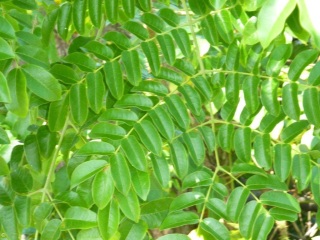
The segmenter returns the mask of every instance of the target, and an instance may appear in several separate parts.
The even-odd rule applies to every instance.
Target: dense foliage
[[[320,47],[319,1],[313,0],[121,0],[0,0],[0,227],[1,239],[17,240],[21,237],[46,240],[61,239],[175,239],[179,240],[192,239],[307,239],[317,234],[320,215],[317,211],[320,200],[320,97],[319,93],[320,75],[319,51]]]

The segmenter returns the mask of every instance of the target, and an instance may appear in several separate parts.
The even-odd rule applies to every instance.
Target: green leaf
[[[28,135],[24,141],[24,145],[23,145],[26,156],[27,161],[31,167],[33,169],[36,171],[40,171],[41,169],[41,159],[39,147],[37,140],[35,135]]]
[[[88,8],[90,19],[92,23],[95,27],[100,28],[100,27],[102,23],[102,0],[92,0],[88,1]]]
[[[167,188],[169,185],[170,178],[170,174],[169,165],[167,161],[164,157],[160,157],[153,154],[152,153],[150,157],[151,159],[153,169],[153,173],[163,188]]]
[[[14,52],[13,52],[11,47],[10,46],[7,42],[7,41],[0,37],[0,60],[4,60],[14,58],[15,56]]]
[[[166,234],[166,235],[159,237],[158,240],[173,240],[171,239],[180,240],[189,240],[191,239],[187,236],[183,234]]]
[[[63,127],[66,121],[68,116],[69,102],[69,97],[66,93],[66,95],[62,96],[62,99],[58,101],[52,102],[49,107],[48,122],[48,124],[49,128],[52,132],[61,130]]]
[[[173,65],[176,59],[176,56],[174,42],[172,37],[168,34],[162,34],[164,35],[159,35],[157,36],[157,40],[159,44],[164,57],[168,64]],[[162,71],[157,75],[161,75],[161,73],[163,70],[164,69],[159,70]]]
[[[237,105],[237,104],[239,100],[239,96],[240,84],[239,75],[237,74],[231,74],[227,76],[226,81],[226,86],[225,84],[226,90],[226,97],[228,101],[229,102],[233,105]]]
[[[121,127],[117,125],[112,124],[105,122],[100,122],[93,126],[89,135],[92,138],[105,138],[116,139],[122,139],[126,134],[126,130]]]
[[[125,108],[130,108],[135,107],[145,111],[149,110],[153,107],[153,103],[151,99],[148,97],[144,95],[138,94],[126,94],[119,100],[115,103],[114,107]]]
[[[127,21],[123,26],[124,30],[125,29],[136,36],[140,39],[143,40],[147,40],[149,38],[149,34],[148,30],[144,27],[143,26],[143,25],[138,22],[134,21]]]
[[[79,75],[70,67],[66,65],[60,64],[56,64],[50,69],[50,73],[56,78],[67,84],[73,84],[79,82],[81,79]]]
[[[42,39],[41,39],[44,46],[48,46],[51,39],[52,33],[54,29],[59,12],[59,8],[58,8],[47,14],[47,15],[44,19],[42,24],[42,28],[41,29]]]
[[[23,9],[29,10],[33,10],[38,8],[38,6],[35,0],[13,0],[12,3],[17,6]]]
[[[71,229],[89,229],[97,226],[97,214],[94,212],[88,209],[81,207],[69,207],[65,214],[65,217],[63,222],[64,230]]]
[[[67,38],[68,33],[70,24],[71,23],[72,13],[72,7],[71,3],[67,2],[66,2],[59,8],[59,12],[57,20],[57,29],[58,33],[62,39],[66,40]]]
[[[40,127],[39,126],[37,133],[36,138],[37,136],[37,140],[39,147],[39,151],[42,157],[46,158],[44,159],[49,159],[53,153],[55,149],[57,142],[58,144],[57,138],[57,134],[53,132],[50,132],[48,126],[44,125]]]
[[[319,40],[320,32],[319,26],[316,24],[316,20],[318,16],[316,9],[319,7],[319,3],[316,1],[311,1],[299,0],[297,1],[300,12],[300,20],[302,27],[310,33],[312,37],[312,39],[317,48],[320,49],[320,44]]]
[[[297,81],[299,78],[304,69],[310,64],[315,61],[319,54],[319,51],[318,51],[314,49],[308,49],[297,54],[290,65],[290,67],[288,73],[288,77],[293,81]]]
[[[224,9],[216,13],[214,16],[215,26],[222,40],[229,44],[231,44],[234,38],[232,22],[230,12]]]
[[[61,228],[60,230],[61,224],[61,220],[57,219],[53,219],[46,223],[46,224],[42,232],[41,237],[45,239],[52,240],[57,240],[60,238],[61,232]]]
[[[166,96],[169,92],[167,88],[164,84],[157,81],[148,80],[146,81],[141,81],[139,85],[132,88],[131,91],[134,92],[149,92],[154,94],[158,96]]]
[[[11,170],[10,177],[11,177],[11,181],[12,189],[16,192],[21,194],[25,194],[29,192],[32,189],[33,185],[33,178],[30,172],[31,171],[24,167],[18,167],[17,169],[13,170]]]
[[[286,115],[295,120],[299,120],[300,114],[300,109],[298,99],[298,85],[295,83],[291,83],[286,85],[282,88],[282,101],[283,111],[284,111]]]
[[[148,61],[150,67],[153,74],[156,75],[159,73],[160,69],[160,61],[158,48],[155,43],[154,41],[150,41],[146,42],[142,42],[141,45],[143,51]]]
[[[230,238],[230,234],[227,228],[221,223],[217,220],[213,218],[205,218],[200,224],[200,228],[206,232],[212,237],[215,239],[220,240],[229,240]]]
[[[278,87],[279,83],[277,80],[273,79],[270,79],[262,81],[261,90],[261,101],[263,105],[269,113],[275,116],[277,116],[279,113],[280,109],[280,105],[278,101]]]
[[[269,170],[270,169],[272,164],[271,147],[271,139],[269,134],[265,134],[261,135],[260,134],[256,136],[254,142],[254,155],[255,159],[259,166],[265,169],[265,170]]]
[[[138,134],[141,141],[146,148],[154,154],[156,155],[160,155],[162,148],[162,142],[161,138],[159,134],[152,123],[148,120],[144,120],[134,125],[134,128],[137,133]]]
[[[169,114],[167,112],[163,106],[158,106],[158,107],[149,112],[149,116],[150,116],[155,126],[162,136],[164,136],[167,140],[171,140],[174,136],[174,131],[175,131],[173,122],[172,121]]]
[[[95,240],[102,240],[99,230],[97,227],[95,227],[93,228],[80,230],[77,234],[76,237],[77,240],[84,240],[88,239]]]
[[[286,180],[290,173],[291,169],[292,162],[291,153],[291,145],[287,144],[278,144],[274,146],[274,169],[275,173],[281,180],[283,182]]]
[[[264,176],[258,175],[254,175],[249,178],[248,179],[246,183],[247,186],[249,190],[253,190],[270,189],[282,191],[287,191],[288,189],[286,183],[282,182],[281,181],[278,176],[268,174]]]
[[[43,225],[43,221],[45,221],[52,212],[53,206],[47,202],[43,202],[36,206],[36,208],[34,210],[33,216],[36,224],[38,228]]]
[[[269,210],[270,215],[276,220],[279,221],[286,221],[295,222],[298,218],[298,214],[294,212],[286,210],[287,209],[276,208],[278,207],[274,207]]]
[[[110,168],[105,170],[104,170],[97,173],[93,181],[92,186],[92,195],[94,203],[95,203],[100,210],[105,208],[108,205],[112,198],[114,192],[114,188],[113,177],[112,179]]]
[[[1,221],[2,228],[4,231],[8,240],[17,240],[20,238],[18,228],[18,223],[15,214],[13,206],[3,206],[0,210],[0,223]]]
[[[292,45],[290,44],[282,44],[277,46],[272,50],[266,67],[266,71],[269,76],[276,77],[278,76],[281,70],[292,53]]]
[[[78,52],[74,52],[72,53],[71,53],[64,58],[64,61],[76,65],[81,70],[87,72],[93,72],[96,68],[96,63],[93,59],[82,53]]]
[[[121,232],[121,237],[123,237],[123,239],[143,239],[147,236],[145,236],[148,230],[148,226],[147,225],[143,220],[139,220],[139,222],[135,223],[134,223],[131,221],[126,221],[122,224],[121,225],[119,229],[119,232]]]
[[[9,73],[7,77],[7,81],[9,90],[12,100],[9,104],[6,105],[7,109],[20,117],[24,117],[27,115],[29,108],[29,98],[27,93],[26,84],[26,79],[24,75],[20,69],[14,69],[9,72]]]
[[[139,197],[144,201],[146,201],[150,191],[150,187],[151,183],[150,182],[150,178],[149,173],[140,171],[136,169],[132,168],[131,169],[132,185],[134,190]]]
[[[200,115],[201,109],[201,105],[202,105],[200,96],[196,90],[192,87],[189,85],[183,85],[178,88],[179,92],[182,94],[186,101],[188,107],[191,111],[193,114],[197,116]]]
[[[308,83],[311,85],[316,86],[320,84],[320,62],[317,62],[312,68],[309,75],[308,79]]]
[[[75,84],[71,87],[69,95],[70,99],[70,101],[69,99],[71,114],[73,119],[77,124],[82,125],[86,121],[88,114],[88,104],[86,86],[83,84]]]
[[[275,116],[270,114],[266,114],[262,119],[260,123],[259,129],[264,132],[266,133],[270,133],[280,121],[282,121],[285,117],[285,115],[281,109],[279,115]]]
[[[158,33],[163,33],[166,29],[165,22],[159,17],[158,16],[151,13],[144,13],[140,18],[142,22],[146,24],[149,28]]]
[[[14,196],[14,194],[11,187],[10,187],[7,179],[8,178],[0,177],[0,204],[4,206],[7,206],[12,205]],[[1,214],[0,217],[1,219]],[[0,210],[1,212],[1,208]]]
[[[187,147],[191,157],[195,164],[198,166],[202,165],[205,159],[205,149],[203,141],[199,132],[193,131],[191,132],[185,133],[183,134],[183,138],[184,142]]]
[[[107,166],[107,162],[103,160],[91,160],[82,163],[76,167],[71,176],[71,188],[73,188],[84,182],[95,175],[96,174],[100,171]]]
[[[25,227],[30,225],[31,217],[31,198],[26,196],[16,196],[15,200],[14,201],[14,206],[17,218],[19,223],[23,226],[25,226]]]
[[[170,206],[170,211],[176,211],[180,210],[196,205],[201,204],[205,201],[205,197],[202,193],[198,192],[186,192],[174,198]]]
[[[48,59],[48,55],[44,50],[34,46],[21,46],[16,49],[16,53],[21,59],[27,63],[33,64],[44,68],[47,69],[49,65]]]
[[[296,181],[296,185],[298,189],[298,192],[300,192],[307,188],[309,186],[311,174],[311,161],[309,155],[305,154],[298,154],[294,156],[292,166],[292,176]]]
[[[176,28],[171,31],[172,36],[173,36],[176,43],[180,49],[184,56],[189,57],[191,56],[191,43],[190,41],[188,32],[183,28]]]
[[[233,189],[228,199],[227,206],[226,205],[228,217],[234,222],[238,222],[239,217],[242,210],[245,204],[250,193],[248,189],[246,188],[240,187],[236,187],[238,188]]]
[[[295,138],[303,133],[309,126],[309,122],[307,120],[303,120],[291,124],[282,130],[280,137],[281,139],[284,143],[288,143],[295,139]]]
[[[215,149],[216,142],[215,139],[215,135],[210,127],[206,126],[201,126],[203,127],[197,128],[199,129],[201,133],[208,150],[211,154]]]
[[[189,165],[187,152],[185,148],[181,142],[177,140],[174,140],[171,145],[170,143],[171,161],[172,161],[176,174],[180,177],[178,178],[182,178],[186,176],[188,172]]]
[[[26,77],[27,83],[28,88],[36,95],[45,100],[50,101],[56,101],[60,99],[61,97],[61,87],[57,80],[50,73],[44,69],[35,65],[24,65],[22,69]]]
[[[219,39],[218,32],[216,31],[216,27],[213,27],[215,23],[214,21],[215,21],[212,15],[210,14],[203,18],[201,22],[202,33],[205,38],[210,44],[214,46],[218,44],[218,37]]]
[[[195,75],[195,70],[191,62],[188,61],[184,59],[176,59],[175,64],[174,62],[174,67],[181,71],[182,72],[189,76],[191,76]]]
[[[282,32],[287,18],[294,9],[297,1],[291,0],[278,1],[276,0],[269,0],[263,4],[258,16],[257,28],[258,34],[259,39],[263,48],[266,48],[272,41],[275,38]]]
[[[187,109],[185,105],[179,96],[175,94],[174,94],[169,97],[167,97],[166,96],[165,101],[168,107],[168,109],[170,113],[176,121],[179,126],[185,131],[189,126],[190,124],[190,120],[189,115]]]
[[[12,99],[11,98],[11,97],[8,85],[7,80],[3,74],[4,73],[0,72],[0,102],[9,103],[10,103]]]
[[[10,140],[8,136],[6,131],[2,129],[4,128],[0,127],[0,144],[9,144],[10,142]]]
[[[206,5],[206,1],[202,0],[190,0],[189,2],[189,6],[190,8],[195,14],[200,15],[205,15],[207,13],[208,9]]]
[[[230,152],[233,146],[232,147],[233,143],[234,127],[232,124],[223,124],[219,129],[217,138],[219,146],[225,151],[228,152]]]
[[[305,90],[303,94],[303,105],[304,111],[309,122],[317,127],[319,127],[320,125],[320,119],[319,108],[320,110],[319,96],[317,88],[313,87]]]
[[[134,18],[135,12],[135,0],[126,0],[128,1],[123,1],[122,4],[124,11],[125,14],[130,18]]]
[[[107,41],[109,41],[113,43],[118,47],[123,50],[128,50],[131,46],[131,44],[128,38],[122,33],[120,32],[110,31],[106,33],[103,38]]]
[[[187,175],[183,180],[182,185],[182,189],[193,188],[195,188],[201,186],[210,186],[208,185],[212,184],[212,177],[208,172],[201,170],[203,171],[195,171]]]
[[[140,213],[139,200],[135,192],[131,189],[130,190],[127,194],[128,195],[122,195],[121,193],[117,192],[115,192],[115,195],[119,203],[119,205],[120,209],[125,216],[126,217],[131,220],[135,222],[138,222],[140,218]]]
[[[258,166],[247,164],[249,163],[237,163],[239,164],[234,164],[231,170],[231,173],[236,174],[246,174],[248,173],[257,175],[266,176],[266,172],[260,168],[256,167]]]
[[[113,153],[115,150],[114,146],[106,142],[100,142],[90,141],[92,142],[88,142],[79,149],[76,153],[76,155],[84,156],[95,155],[107,155]]]
[[[168,68],[161,67],[159,74],[155,77],[157,78],[166,80],[176,85],[180,85],[183,81],[183,79],[181,75],[175,71]]]
[[[197,224],[199,220],[199,216],[196,213],[192,212],[191,212],[176,211],[171,213],[165,218],[160,227],[161,230],[164,229],[174,228],[186,225],[195,224]]]
[[[264,213],[263,213],[259,215],[255,223],[255,226],[253,230],[252,239],[267,239],[267,237],[271,231],[273,227],[275,222],[273,218],[273,217],[268,214]]]
[[[289,194],[284,192],[274,191],[266,191],[268,192],[264,192],[260,197],[260,200],[262,204],[270,206],[278,207],[279,208],[284,209],[298,213],[302,210],[301,209],[300,206],[298,202],[293,196]]]
[[[244,93],[244,98],[246,103],[246,107],[249,111],[251,113],[255,113],[259,109],[261,104],[260,102],[259,93],[258,88],[259,90],[260,81],[258,77],[252,76],[253,77],[249,76],[250,77],[245,78],[243,82],[242,88]]]
[[[97,57],[103,60],[105,60],[107,61],[113,58],[114,56],[113,51],[107,46],[99,42],[95,41],[90,41],[82,47],[80,48],[94,54]]]
[[[100,233],[104,240],[105,239],[110,239],[117,231],[120,220],[120,216],[119,205],[117,201],[113,200],[112,199],[108,206],[103,209],[99,209],[98,214],[98,225]]]
[[[0,158],[0,176],[8,175],[10,172],[6,161],[1,157]]]
[[[131,181],[131,177],[128,165],[127,166],[127,161],[123,155],[119,153],[115,154],[110,160],[111,170],[111,174],[114,181],[114,184],[118,191],[122,193],[123,195],[127,195],[130,189]]]
[[[8,20],[7,20],[1,16],[0,17],[0,37],[11,39],[15,39],[15,31],[14,29]]]
[[[100,71],[95,73],[91,73],[87,74],[86,78],[87,88],[86,87],[87,94],[87,98],[89,106],[95,113],[99,113],[103,107],[103,103],[106,92],[105,87],[103,80],[103,77]]]
[[[143,10],[141,11],[147,12],[151,11],[152,7],[152,3],[151,0],[138,0],[139,5],[138,6]]]
[[[179,17],[172,9],[168,8],[161,8],[158,13],[159,16],[168,24],[173,27],[177,27],[179,25],[180,21]]]
[[[205,101],[210,101],[212,98],[213,93],[208,81],[204,77],[200,76],[197,77],[192,79],[193,85],[194,83],[196,90],[207,100]]]
[[[234,138],[234,146],[235,152],[239,160],[243,161],[244,162],[250,162],[251,158],[251,129],[248,127],[244,127],[246,128],[240,128],[235,131]]]
[[[104,65],[105,78],[108,88],[110,91],[113,97],[114,97],[117,99],[121,99],[123,95],[124,91],[124,84],[122,76],[121,66],[120,66],[119,62],[115,61],[111,62],[109,62]]]
[[[81,35],[84,33],[85,27],[85,15],[87,8],[87,0],[75,0],[73,3],[73,10],[72,8],[73,14],[73,24],[75,28]]]
[[[119,2],[118,0],[106,0],[104,1],[107,15],[109,21],[114,24],[117,22],[118,18]]]
[[[139,119],[135,112],[131,110],[127,109],[113,108],[109,108],[111,109],[108,109],[100,115],[99,120],[100,121],[119,121],[124,122],[128,124],[132,124],[138,121]]]
[[[147,161],[145,155],[145,153],[135,136],[129,136],[128,137],[122,140],[121,143],[122,150],[123,150],[129,162],[132,166],[138,170],[146,172],[147,170]]]
[[[320,204],[320,167],[318,166],[313,166],[312,170],[311,179],[311,188],[315,203],[316,202],[319,206]]]
[[[134,86],[138,86],[141,81],[142,78],[141,73],[139,56],[138,52],[135,50],[131,50],[133,51],[123,51],[121,57],[123,64],[124,64],[127,76],[127,80]]]
[[[260,203],[259,203],[256,201],[251,201],[247,203],[246,203],[239,217],[239,227],[241,235],[245,237],[245,238],[249,238],[252,236],[252,232],[254,228],[256,220],[260,211],[261,207]]]

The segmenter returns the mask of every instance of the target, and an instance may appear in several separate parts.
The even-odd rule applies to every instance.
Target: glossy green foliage
[[[295,0],[80,0],[0,0],[0,234],[2,239],[80,239],[110,240],[197,239],[308,239],[318,235],[316,223],[320,224],[320,172],[319,168],[320,148],[320,97],[319,93],[320,75],[319,52],[320,48],[319,1]]]

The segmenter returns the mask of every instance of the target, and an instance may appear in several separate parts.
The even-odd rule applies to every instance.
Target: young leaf
[[[233,189],[228,199],[227,206],[227,213],[230,220],[234,222],[238,222],[239,216],[245,204],[250,193],[248,189],[246,188],[240,187],[236,187],[238,188]]]
[[[173,164],[175,171],[180,178],[182,179],[188,172],[189,165],[187,152],[185,148],[182,143],[177,140],[174,140],[171,145],[170,143],[171,160]]]
[[[296,180],[296,184],[299,192],[300,192],[308,187],[310,182],[311,172],[311,161],[309,155],[305,154],[298,154],[293,157],[292,171],[292,175],[295,180]]]
[[[283,30],[285,22],[287,18],[294,9],[296,4],[295,0],[285,0],[283,1],[271,0],[263,4],[258,16],[257,28],[259,39],[263,47],[264,48],[268,47],[272,40],[278,36]]]
[[[295,83],[289,83],[282,88],[282,105],[284,113],[291,118],[295,120],[299,120],[300,114],[300,109],[298,99],[298,85]]]
[[[303,94],[303,107],[307,118],[310,123],[316,125],[314,126],[319,127],[320,125],[320,113],[319,111],[320,107],[318,90],[314,87],[313,87],[305,90]]]
[[[65,217],[63,222],[64,230],[71,229],[87,229],[92,228],[97,226],[97,217],[96,213],[86,208],[80,207],[69,207],[65,214]]]
[[[151,159],[153,170],[153,172],[156,178],[159,182],[163,188],[167,188],[170,180],[170,174],[169,165],[167,161],[164,157],[161,157],[151,154]]]
[[[281,180],[283,182],[286,180],[290,173],[291,169],[292,162],[291,153],[291,146],[288,144],[278,144],[274,146],[274,169],[275,173]]]
[[[135,222],[138,222],[140,218],[140,213],[139,200],[136,194],[133,190],[134,189],[130,189],[130,191],[126,194],[128,195],[122,195],[121,193],[117,192],[115,192],[116,199],[118,200],[120,209],[125,216],[126,217],[131,220]]]
[[[176,121],[179,126],[184,130],[185,130],[189,127],[190,123],[190,120],[189,115],[187,109],[185,105],[179,96],[175,94],[174,94],[169,97],[167,97],[166,96],[165,101],[168,107],[168,109],[170,113]]]
[[[93,73],[88,73],[86,77],[86,81],[87,89],[86,87],[87,94],[87,98],[89,106],[95,113],[99,113],[103,107],[103,101],[106,93],[105,86],[103,81],[103,77],[100,71],[99,72]]]
[[[270,169],[272,164],[271,147],[271,139],[269,134],[265,134],[261,135],[260,134],[256,136],[254,142],[254,155],[257,162],[259,166],[267,170],[269,170]]]
[[[160,155],[162,147],[162,142],[161,138],[159,134],[152,123],[148,120],[144,120],[134,125],[134,128],[137,133],[138,134],[141,141],[147,149],[156,155]]]
[[[70,99],[69,101],[70,103],[71,114],[73,119],[77,124],[82,125],[86,121],[88,114],[88,102],[87,97],[86,86],[83,84],[76,84],[71,87],[69,95]]]
[[[248,127],[244,127],[246,128],[240,128],[235,131],[234,140],[234,144],[235,152],[239,160],[243,161],[244,162],[250,162],[251,158],[251,129]]]
[[[266,191],[268,192],[264,192],[260,197],[260,200],[262,204],[263,204],[280,208],[284,209],[298,213],[301,211],[300,206],[297,200],[291,195],[287,193],[278,191]]]
[[[76,167],[71,176],[71,188],[73,188],[90,178],[107,166],[107,162],[103,160],[92,160],[82,163]]]
[[[127,195],[130,189],[131,181],[131,177],[128,165],[127,166],[127,161],[122,154],[118,153],[117,154],[113,156],[110,160],[111,170],[112,177],[114,181],[114,184],[118,191],[122,193],[123,195]]]
[[[263,80],[261,87],[261,101],[263,105],[269,113],[275,116],[277,116],[279,113],[280,109],[280,105],[278,101],[278,86],[279,82],[274,79]]]
[[[138,169],[138,170],[146,172],[147,170],[147,161],[145,157],[145,153],[142,148],[135,136],[129,136],[121,141],[121,146],[128,160],[134,168]]]
[[[112,179],[110,168],[109,169],[101,171],[97,173],[93,181],[92,186],[92,195],[94,203],[95,203],[100,210],[103,209],[108,205],[112,198],[114,192],[114,188],[113,177]]]
[[[319,54],[320,53],[316,50],[314,49],[311,49],[300,52],[298,55],[297,53],[296,57],[293,60],[290,66],[288,73],[288,77],[293,81],[297,81],[305,68],[314,61],[315,61]]]
[[[158,74],[160,70],[160,61],[158,48],[155,43],[154,41],[150,41],[146,42],[142,42],[141,45],[143,51],[147,59],[152,72],[154,75],[158,75]]]
[[[87,0],[75,0],[73,4],[73,9],[72,7],[73,15],[73,22],[75,29],[80,33],[78,34],[83,34],[85,29],[85,13],[87,9]]]
[[[171,65],[173,65],[176,59],[176,56],[174,42],[172,37],[168,34],[162,34],[164,35],[159,35],[157,36],[157,40],[159,43],[161,50],[166,61]],[[159,74],[161,74],[160,72]]]

